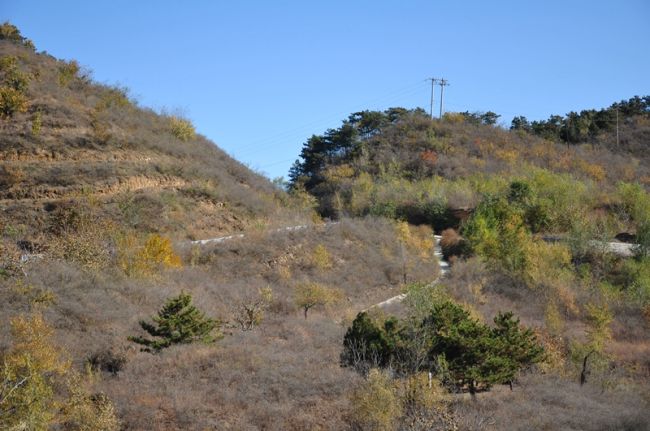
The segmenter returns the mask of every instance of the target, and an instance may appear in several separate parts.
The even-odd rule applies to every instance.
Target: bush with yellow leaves
[[[19,70],[17,58],[14,56],[4,56],[0,58],[0,118],[9,118],[18,113],[26,112],[28,105],[28,100],[26,95],[26,91],[29,84],[30,76]]]
[[[177,138],[182,141],[187,141],[194,138],[196,133],[194,127],[191,122],[185,119],[176,116],[170,117],[170,130],[173,135]]]
[[[310,264],[314,267],[319,270],[324,270],[332,268],[333,264],[331,255],[325,246],[319,243],[314,249],[310,257]]]
[[[71,369],[70,361],[65,358],[65,354],[55,346],[52,339],[54,332],[39,313],[26,316],[22,315],[11,319],[10,323],[13,345],[1,356],[2,364],[0,370],[0,429],[13,430],[47,430],[56,425],[63,425],[63,429],[110,431],[118,430],[120,425],[111,402],[102,394],[92,395],[87,391],[86,383],[82,377]]]
[[[129,276],[151,277],[157,275],[161,270],[182,267],[181,259],[174,251],[170,240],[158,234],[150,234],[143,244],[139,237],[131,233],[124,236],[118,239],[118,266]]]
[[[372,369],[369,373],[366,379],[352,394],[350,398],[351,409],[350,416],[350,421],[352,425],[362,430],[389,431],[395,429],[397,422],[403,411],[391,379],[387,372],[376,369]]]
[[[425,373],[419,373],[403,378],[392,378],[387,371],[371,369],[365,380],[350,396],[351,409],[349,420],[355,429],[379,431],[386,431],[398,429],[419,429],[456,430],[457,426],[453,417],[448,410],[448,404],[449,396],[446,390],[437,379]]]
[[[336,288],[330,288],[317,283],[312,282],[308,283],[302,283],[295,287],[294,296],[295,304],[303,310],[305,319],[307,319],[308,313],[309,310],[317,306],[327,306],[341,301],[343,297],[343,290]]]

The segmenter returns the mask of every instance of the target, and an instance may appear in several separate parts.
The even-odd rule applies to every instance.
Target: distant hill
[[[447,113],[442,120],[432,119],[421,109],[392,108],[382,112],[366,111],[351,114],[340,127],[308,139],[289,174],[293,189],[304,189],[318,199],[320,212],[326,216],[374,214],[402,218],[418,223],[430,223],[438,229],[458,224],[463,210],[475,207],[485,193],[503,193],[511,181],[527,180],[539,189],[546,187],[549,181],[564,182],[567,188],[578,183],[592,191],[589,195],[591,208],[606,207],[616,201],[615,191],[619,182],[639,183],[647,189],[650,185],[650,161],[649,156],[650,114],[647,98],[635,98],[612,105],[619,108],[619,144],[616,146],[616,127],[609,122],[613,108],[601,111],[584,111],[571,117],[568,143],[563,137],[567,132],[560,117],[544,122],[529,123],[524,117],[517,117],[510,131],[495,125],[498,115],[491,113]],[[583,126],[593,132],[580,134],[573,127]]]
[[[0,131],[0,225],[24,232],[25,237],[36,237],[47,228],[53,213],[62,207],[93,207],[99,218],[144,231],[157,232],[176,237],[203,238],[244,229],[252,225],[284,224],[286,217],[293,218],[285,208],[286,195],[269,181],[230,157],[212,142],[196,133],[188,120],[173,114],[158,113],[139,105],[124,88],[96,83],[91,78],[91,74],[74,61],[61,61],[47,54],[36,52],[32,43],[24,38],[9,24],[4,24],[0,44],[0,84],[2,88]]]

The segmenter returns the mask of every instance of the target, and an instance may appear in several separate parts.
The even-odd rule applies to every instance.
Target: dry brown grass
[[[359,377],[338,365],[345,325],[340,322],[350,314],[400,292],[402,255],[392,223],[381,219],[345,220],[336,225],[316,226],[298,231],[254,233],[249,237],[208,247],[193,259],[195,264],[164,272],[156,279],[128,278],[118,270],[89,271],[69,262],[58,260],[35,260],[25,265],[27,276],[22,282],[36,293],[48,291],[55,298],[43,314],[53,326],[57,343],[68,351],[77,368],[89,361],[102,369],[103,377],[97,387],[112,399],[127,429],[276,429],[280,430],[341,429],[346,428],[347,396]],[[229,334],[214,346],[189,345],[170,348],[158,355],[144,354],[125,338],[138,332],[138,321],[154,314],[167,299],[184,289],[207,315],[228,320],[233,318],[232,312],[245,294],[269,287],[273,292],[273,300],[259,325],[249,332],[231,328]],[[293,303],[293,287],[302,282],[317,282],[341,289],[345,295],[343,303],[329,309],[313,309],[307,321]],[[9,317],[32,306],[26,297],[13,289],[16,279],[0,280],[0,315]],[[424,258],[413,252],[408,256],[412,279],[431,280],[438,275],[434,257]],[[328,250],[332,267],[313,266],[310,255],[319,245]],[[107,366],[112,357],[120,359],[121,369],[114,373]],[[291,274],[286,278],[279,272],[282,267]],[[9,341],[0,334],[0,347]],[[185,259],[192,258],[188,248]]]
[[[169,117],[138,106],[124,88],[94,83],[76,63],[66,63],[4,40],[0,44],[0,56],[10,55],[18,58],[18,69],[36,78],[31,80],[26,93],[29,104],[27,112],[16,114],[12,121],[0,121],[0,209],[5,210],[0,216],[9,222],[26,225],[28,238],[36,235],[47,216],[46,205],[66,201],[78,202],[82,196],[95,198],[100,205],[100,216],[124,223],[121,206],[127,194],[138,208],[130,209],[132,216],[139,219],[137,229],[187,237],[205,237],[242,229],[261,223],[278,226],[307,218],[306,212],[286,210],[286,196],[265,178],[253,172],[230,157],[203,136],[190,133],[179,134],[178,128],[171,127]],[[38,116],[39,132],[33,133],[33,121]]]
[[[630,431],[641,431],[650,429],[650,417],[648,408],[647,389],[632,387],[603,391],[599,387],[584,386],[548,375],[533,375],[523,378],[513,391],[506,388],[478,395],[476,399],[458,399],[455,405],[455,414],[463,431],[494,430],[549,430],[602,431],[607,430]]]

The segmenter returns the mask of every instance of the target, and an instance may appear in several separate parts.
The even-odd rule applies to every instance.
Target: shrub
[[[27,103],[27,99],[25,95],[19,91],[9,87],[3,86],[0,89],[0,118],[9,118],[18,113],[26,112],[28,104]]]
[[[36,137],[40,136],[42,125],[42,114],[40,110],[39,110],[34,113],[34,114],[32,118],[31,126],[31,130],[32,136]]]
[[[270,306],[273,299],[273,293],[270,287],[266,287],[258,290],[257,295],[253,297],[246,296],[237,303],[234,310],[234,321],[242,330],[246,331],[251,330],[262,322],[265,310]]]
[[[50,250],[54,256],[77,264],[86,269],[93,270],[100,270],[106,268],[111,264],[112,260],[110,249],[105,237],[105,231],[102,231],[100,226],[87,226],[76,232],[67,232],[55,239],[51,245]]]
[[[537,287],[541,286],[549,288],[561,283],[570,284],[573,278],[572,265],[572,256],[570,250],[566,245],[558,243],[549,243],[539,240],[531,240],[528,246],[525,250],[527,263],[525,270],[522,273],[523,278],[530,287]]]
[[[636,239],[637,245],[635,248],[634,252],[638,260],[642,260],[645,258],[650,257],[650,215],[648,215],[648,219],[640,223],[637,228]]]
[[[297,306],[303,309],[305,319],[307,319],[308,313],[309,310],[317,306],[325,306],[337,303],[343,298],[343,292],[339,289],[333,288],[329,288],[317,283],[311,282],[299,284],[294,291],[294,299]]]
[[[19,70],[16,56],[3,56],[0,60],[0,118],[9,118],[18,113],[26,112],[28,104],[26,93],[29,83],[29,76]]]
[[[638,223],[644,222],[650,218],[650,196],[640,184],[624,183],[618,183],[618,193],[620,197],[625,215]]]
[[[372,204],[368,210],[369,214],[376,217],[384,217],[393,219],[397,218],[397,205],[393,202],[377,202]]]
[[[195,138],[195,131],[194,127],[191,122],[185,119],[173,116],[169,119],[171,133],[178,139],[182,141],[187,141]]]
[[[525,225],[522,212],[502,198],[488,197],[481,203],[467,223],[463,226],[462,233],[469,242],[472,251],[487,261],[508,272],[514,274],[522,272],[526,267],[527,263],[526,248],[530,241],[530,235]]]
[[[65,424],[67,429],[115,431],[121,428],[110,400],[101,394],[90,396],[80,375],[71,370],[69,361],[64,359],[64,353],[53,345],[52,338],[53,330],[38,313],[30,316],[19,316],[9,321],[14,343],[7,353],[2,355],[2,367],[0,373],[0,425],[1,429],[16,430],[20,429],[39,430],[51,429],[60,424]]]
[[[113,86],[105,89],[102,93],[100,99],[95,106],[94,110],[98,113],[113,108],[125,108],[131,106],[131,102],[128,95],[129,91],[127,87]]]
[[[586,316],[589,324],[589,328],[587,332],[589,344],[589,347],[597,352],[603,352],[605,343],[611,339],[611,330],[609,327],[613,320],[613,316],[607,305],[598,305],[590,303],[586,305]]]
[[[10,325],[14,343],[8,354],[4,355],[0,385],[0,423],[3,429],[45,429],[54,421],[56,409],[53,382],[53,377],[65,374],[69,368],[69,363],[61,359],[61,353],[51,342],[53,331],[40,315],[20,316],[11,320]]]
[[[425,283],[413,283],[406,286],[404,290],[406,297],[402,300],[402,304],[406,307],[409,317],[414,319],[420,321],[432,312],[436,304],[449,300],[449,297],[444,286],[434,283],[427,284]]]
[[[94,370],[104,371],[115,375],[122,370],[127,361],[125,356],[123,354],[117,353],[112,350],[102,350],[91,355],[87,361],[88,365]]]
[[[402,426],[406,425],[407,429],[451,431],[459,430],[454,417],[448,410],[450,397],[440,381],[428,373],[421,372],[405,378],[396,379],[393,383],[404,413],[400,422]]]
[[[118,265],[128,276],[154,276],[161,270],[166,269],[177,268],[182,265],[181,258],[174,252],[170,239],[157,234],[152,234],[148,236],[144,244],[141,245],[139,239],[133,234],[127,234],[118,240]]]
[[[398,396],[395,392],[391,379],[387,372],[376,369],[372,369],[368,375],[368,377],[360,387],[355,390],[350,398],[351,410],[350,418],[353,425],[362,430],[385,431],[393,430],[402,412]]]
[[[311,263],[316,269],[323,270],[332,268],[333,264],[331,255],[325,246],[321,244],[318,244],[313,251],[311,255]]]
[[[35,50],[35,47],[32,41],[22,36],[18,28],[10,23],[6,21],[0,27],[0,40],[7,40],[24,45],[32,50]]]
[[[641,306],[646,307],[650,306],[650,257],[643,257],[641,258],[626,260],[622,268],[623,284],[627,294],[630,299]]]
[[[23,168],[19,166],[0,166],[0,187],[7,188],[7,189],[14,186],[20,185],[21,182],[26,179],[26,174]]]
[[[149,352],[157,352],[174,344],[185,344],[198,341],[208,344],[212,343],[221,337],[219,331],[221,322],[208,318],[192,304],[192,298],[190,294],[182,293],[176,297],[170,298],[153,319],[154,325],[140,320],[140,326],[155,339],[150,339],[139,336],[128,337],[129,340],[144,346],[143,350]]]
[[[64,415],[64,429],[84,431],[117,431],[121,429],[121,424],[117,417],[113,404],[107,396],[101,393],[89,395],[80,384],[81,379],[79,377],[71,379],[68,383],[70,390],[70,395],[67,404],[63,407],[62,412]]]
[[[508,200],[513,203],[520,205],[528,205],[532,201],[533,197],[532,189],[528,183],[524,181],[513,181],[510,185],[509,189]]]
[[[438,380],[425,373],[419,373],[403,378],[396,378],[390,375],[387,370],[372,369],[365,380],[353,391],[350,398],[351,410],[349,420],[354,429],[363,430],[389,430],[400,429],[419,430],[430,429],[450,431],[458,429],[452,416],[448,411],[448,396]]]
[[[0,281],[4,278],[9,278],[20,275],[25,275],[20,259],[21,257],[21,253],[17,246],[12,242],[5,243],[4,241],[0,241]]]
[[[59,66],[58,71],[58,83],[63,87],[67,86],[71,81],[77,78],[80,71],[80,67],[77,61],[73,60],[67,62],[63,62],[63,64]]]

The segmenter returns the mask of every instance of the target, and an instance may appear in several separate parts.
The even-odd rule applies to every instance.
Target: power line
[[[415,85],[412,84],[399,90],[394,91],[365,104],[356,105],[338,114],[334,114],[298,127],[264,138],[253,141],[247,145],[241,146],[235,151],[233,151],[233,155],[240,157],[257,152],[262,149],[270,148],[275,144],[299,138],[304,139],[304,134],[314,128],[324,127],[332,122],[331,120],[341,119],[342,116],[359,109],[367,108],[372,104],[384,102],[391,102],[403,99],[421,93],[422,81]]]

